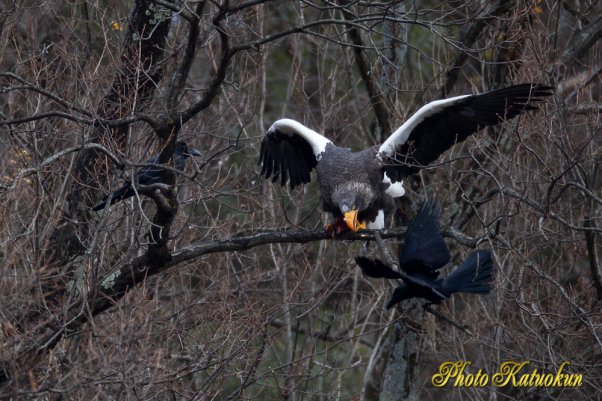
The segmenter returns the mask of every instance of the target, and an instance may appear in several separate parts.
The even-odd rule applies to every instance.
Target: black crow
[[[400,285],[395,289],[391,298],[387,304],[387,309],[403,300],[415,297],[423,298],[437,304],[446,299],[456,292],[486,294],[490,292],[493,278],[493,262],[489,251],[481,250],[471,253],[464,263],[458,267],[445,278],[438,278],[440,269],[450,261],[450,254],[439,230],[438,223],[439,209],[434,201],[430,200],[425,203],[408,227],[404,243],[399,255],[399,265],[403,273],[397,272],[380,260],[364,257],[356,257],[355,259],[365,275],[375,278],[402,279]]]
[[[186,143],[182,142],[177,142],[174,154],[174,164],[176,169],[183,171],[185,167],[187,159],[191,156],[201,156],[201,152],[196,149],[188,147]],[[148,166],[143,168],[135,174],[136,185],[149,185],[161,182],[161,168]],[[110,205],[128,198],[134,196],[135,192],[131,182],[128,180],[110,196]],[[104,209],[109,197],[106,198],[91,210],[98,211]],[[148,161],[148,164],[159,164],[159,155],[157,154]]]

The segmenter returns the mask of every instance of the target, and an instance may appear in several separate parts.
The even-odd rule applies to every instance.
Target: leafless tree
[[[591,0],[544,1],[298,1],[240,0],[186,1],[154,0],[77,2],[13,0],[0,4],[0,193],[0,324],[0,399],[208,399],[373,400],[464,399],[516,400],[597,399],[602,382],[601,148],[601,4]],[[376,232],[349,233],[335,240],[325,232],[316,182],[291,192],[261,178],[257,165],[258,145],[271,121],[284,116],[302,120],[337,143],[357,149],[378,143],[424,103],[442,97],[493,89],[520,82],[539,82],[556,86],[556,95],[538,111],[482,132],[446,153],[437,163],[410,180],[390,227],[379,234],[385,241],[370,247],[370,253],[395,252],[409,221],[427,197],[436,197],[443,209],[441,225],[455,262],[476,248],[492,249],[497,269],[495,290],[487,297],[457,296],[435,308],[414,300],[389,311],[384,308],[392,285],[363,277],[352,261],[366,239],[376,240]],[[441,362],[470,359],[471,369],[494,372],[504,360],[528,361],[539,370],[555,372],[564,361],[571,361],[570,372],[584,375],[581,388],[527,387],[435,388],[430,381]],[[135,174],[158,151],[164,183],[137,187],[136,196],[97,213],[91,207]],[[182,140],[204,152],[182,172],[170,166],[176,142]]]

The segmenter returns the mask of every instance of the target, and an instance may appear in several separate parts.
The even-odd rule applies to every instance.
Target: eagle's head
[[[350,181],[336,186],[332,194],[332,201],[340,210],[344,216],[344,220],[349,228],[354,231],[366,228],[366,221],[358,221],[358,213],[368,208],[377,196],[372,187],[367,183],[355,181]]]

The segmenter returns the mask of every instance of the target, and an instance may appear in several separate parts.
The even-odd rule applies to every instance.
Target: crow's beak
[[[202,153],[198,150],[194,148],[189,148],[188,150],[188,154],[191,156],[202,156]]]
[[[359,222],[357,218],[358,212],[357,210],[351,210],[349,211],[344,213],[344,220],[348,227],[355,232],[359,231],[361,229],[366,229],[366,223],[364,222]]]

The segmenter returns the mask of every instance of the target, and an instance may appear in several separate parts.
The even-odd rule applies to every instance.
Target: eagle
[[[471,94],[433,101],[422,107],[392,134],[384,143],[355,152],[338,146],[322,135],[294,120],[285,118],[274,122],[268,130],[261,143],[259,162],[262,166],[261,175],[284,186],[289,182],[291,189],[311,181],[311,171],[316,169],[323,210],[332,214],[335,219],[335,226],[339,223],[346,229],[354,230],[384,228],[385,214],[393,208],[393,199],[404,195],[403,179],[417,172],[434,161],[445,151],[486,126],[492,126],[513,118],[526,111],[535,110],[535,104],[552,95],[553,87],[532,83],[526,83],[479,94]]]
[[[361,256],[355,258],[356,262],[366,276],[374,278],[401,279],[400,285],[395,289],[391,298],[387,304],[387,309],[404,300],[416,297],[424,298],[432,303],[437,304],[447,299],[454,293],[458,292],[478,294],[486,294],[490,292],[494,268],[490,250],[479,250],[471,253],[465,261],[445,278],[439,278],[439,270],[450,262],[451,257],[438,227],[439,209],[437,205],[433,200],[428,200],[422,207],[416,216],[408,226],[403,246],[399,253],[399,265],[403,274],[393,269],[380,260]]]

